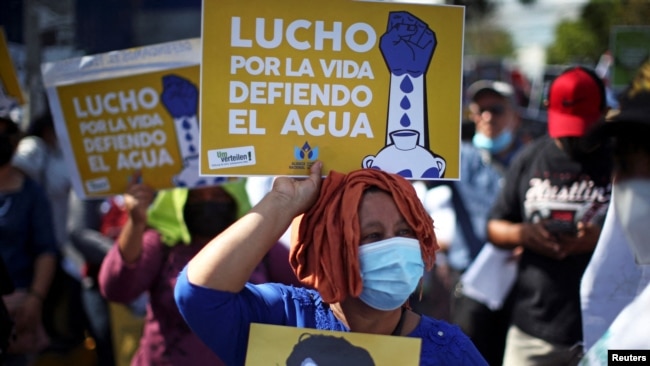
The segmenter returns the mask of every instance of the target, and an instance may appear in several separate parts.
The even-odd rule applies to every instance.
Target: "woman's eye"
[[[398,236],[405,237],[415,237],[414,231],[409,228],[405,229],[402,229],[398,231],[396,235]]]
[[[381,239],[381,234],[377,233],[371,233],[369,234],[363,235],[361,238],[361,243],[367,243],[377,241]]]

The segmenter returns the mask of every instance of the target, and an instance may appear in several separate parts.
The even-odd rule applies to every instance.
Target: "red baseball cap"
[[[550,136],[554,138],[565,137],[578,137],[582,136],[601,119],[604,109],[605,99],[604,85],[595,73],[590,72],[582,67],[573,67],[560,74],[551,84],[548,96],[548,131]]]

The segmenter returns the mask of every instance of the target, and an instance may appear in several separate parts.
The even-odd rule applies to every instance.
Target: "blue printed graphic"
[[[197,116],[199,91],[197,87],[190,81],[176,75],[171,74],[169,75],[163,76],[162,81],[163,87],[163,91],[161,95],[161,102],[173,118],[177,118]]]
[[[312,161],[317,160],[319,155],[319,147],[312,147],[306,142],[301,148],[297,147],[294,147],[294,158],[297,160],[304,160],[306,159]]]
[[[437,44],[436,35],[425,22],[405,11],[389,12],[386,32],[380,38],[379,47],[391,76],[391,82],[386,133],[386,144],[377,154],[364,157],[361,163],[362,167],[378,169],[398,174],[406,178],[421,179],[435,179],[443,177],[446,166],[446,162],[444,158],[432,152],[429,148],[428,119],[426,107],[426,75]]]
[[[160,99],[163,105],[174,120],[176,135],[180,156],[183,161],[183,169],[172,179],[174,186],[191,188],[218,184],[224,177],[208,178],[199,176],[199,151],[198,146],[200,125],[197,116],[199,91],[197,86],[189,80],[175,74],[169,74],[162,77],[162,83],[163,89]]]

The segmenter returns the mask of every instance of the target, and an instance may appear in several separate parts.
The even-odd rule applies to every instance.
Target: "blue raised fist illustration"
[[[161,99],[162,103],[173,118],[177,118],[194,116],[197,114],[199,93],[197,88],[193,83],[186,79],[176,75],[171,74],[162,77],[163,91],[161,95]]]
[[[381,36],[380,41],[380,49],[388,67],[391,73],[399,76],[407,73],[413,77],[419,77],[427,71],[430,62],[437,44],[435,33],[429,28],[427,24],[411,14],[404,11],[398,11],[396,12],[390,12],[387,29],[386,33]]]

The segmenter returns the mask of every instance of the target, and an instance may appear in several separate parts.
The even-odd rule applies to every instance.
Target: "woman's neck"
[[[412,332],[419,322],[420,316],[408,310],[404,311],[400,308],[389,311],[381,311],[368,306],[357,299],[348,299],[343,302],[330,305],[334,314],[350,331],[354,332],[374,334],[391,335],[396,331],[396,335],[404,336]]]

